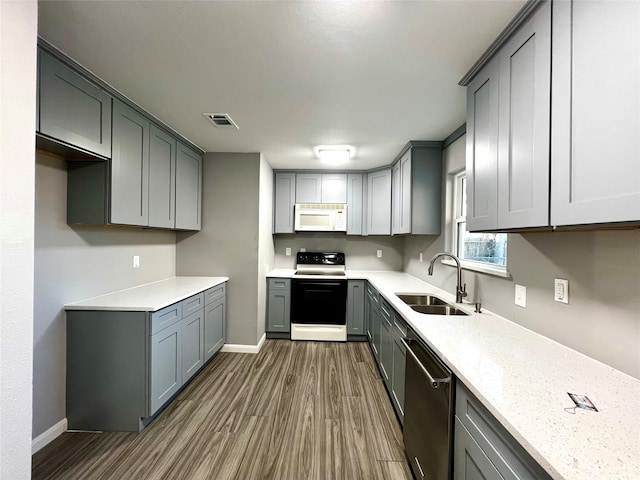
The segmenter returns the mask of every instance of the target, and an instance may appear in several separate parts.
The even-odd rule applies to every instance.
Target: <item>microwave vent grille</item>
[[[345,204],[297,204],[297,208],[304,210],[319,210],[323,209],[330,210],[339,210],[345,208]]]

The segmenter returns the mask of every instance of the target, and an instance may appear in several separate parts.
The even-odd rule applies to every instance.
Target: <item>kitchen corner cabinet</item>
[[[294,208],[296,200],[296,174],[292,172],[276,172],[274,179],[274,216],[273,233],[294,233]]]
[[[547,226],[549,222],[549,154],[551,58],[551,2],[542,2],[474,78],[467,88],[467,226],[470,231],[498,230]]]
[[[365,280],[348,280],[347,307],[347,316],[346,320],[347,326],[347,336],[366,336],[364,319],[365,297]]]
[[[441,228],[441,201],[442,163],[441,142],[410,142],[392,168],[392,234],[440,234]]]
[[[290,334],[290,315],[291,293],[291,279],[279,278],[268,278],[267,307],[267,333],[286,334]]]
[[[640,221],[640,145],[638,138],[640,125],[640,2],[554,2],[553,23],[552,135],[551,152],[551,225],[568,225]]]
[[[385,169],[370,173],[367,176],[368,187],[367,188],[367,226],[366,230],[368,235],[390,235],[391,231],[391,168]]]
[[[550,476],[531,457],[523,448],[467,389],[464,385],[458,382],[456,392],[455,425],[453,463],[453,480],[472,480],[483,479],[492,480],[498,478],[550,480]]]
[[[363,174],[357,173],[351,173],[347,175],[347,235],[363,235],[363,226],[364,204],[365,192],[363,182]]]
[[[330,203],[343,204],[347,203],[347,174],[337,173],[337,174],[303,173],[298,173],[296,176],[295,203]]]
[[[111,120],[112,98],[109,94],[71,69],[44,50],[38,49],[38,105],[37,132],[47,138],[62,143],[80,151],[89,152],[105,158],[111,157]]]
[[[201,223],[202,187],[203,156],[178,141],[177,149],[175,199],[175,228],[179,230],[201,230]]]
[[[67,378],[66,385],[68,426],[71,430],[140,431],[161,408],[167,404],[224,344],[224,310],[226,287],[223,283],[156,311],[67,310]]]

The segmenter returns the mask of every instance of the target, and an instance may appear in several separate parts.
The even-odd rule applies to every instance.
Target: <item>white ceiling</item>
[[[366,1],[249,2],[47,1],[39,2],[39,34],[152,114],[207,151],[228,152],[262,152],[274,168],[326,168],[313,156],[314,145],[347,144],[356,148],[355,156],[346,169],[366,169],[390,163],[408,140],[442,140],[465,121],[465,89],[456,84],[523,4],[524,0],[416,1],[412,2]],[[240,130],[215,129],[201,114],[206,113],[229,113]]]

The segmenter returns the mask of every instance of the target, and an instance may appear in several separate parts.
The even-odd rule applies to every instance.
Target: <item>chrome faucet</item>
[[[445,252],[435,254],[431,259],[428,269],[428,275],[432,276],[434,263],[436,259],[442,256],[446,256],[450,257],[455,261],[457,268],[457,276],[456,299],[456,303],[463,303],[463,298],[467,296],[466,287],[466,283],[462,285],[462,277],[461,264],[459,258],[455,255],[451,253]]]

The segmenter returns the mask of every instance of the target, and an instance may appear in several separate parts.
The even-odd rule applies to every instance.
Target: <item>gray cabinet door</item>
[[[362,228],[363,222],[363,174],[347,174],[347,235],[360,235],[364,232]]]
[[[113,147],[111,164],[110,223],[143,226],[148,225],[148,212],[149,132],[150,124],[148,119],[118,100],[114,100],[113,107]]]
[[[391,169],[386,169],[368,174],[368,182],[367,233],[370,235],[389,235],[391,230]]]
[[[150,416],[154,413],[179,390],[182,384],[182,322],[178,322],[151,336],[150,355]]]
[[[273,332],[286,333],[290,332],[290,314],[291,292],[291,279],[279,279],[273,278],[268,280],[268,301],[267,324],[267,332]]]
[[[551,184],[551,225],[564,225],[636,221],[640,220],[640,147],[638,136],[640,129],[640,10],[640,2],[554,2],[553,23],[552,137],[551,158],[552,167]]]
[[[296,188],[295,193],[296,203],[322,203],[322,175],[319,174],[296,173]]]
[[[399,160],[400,174],[399,212],[399,217],[398,228],[396,233],[403,234],[411,233],[412,192],[412,173],[411,169],[412,165],[412,160],[411,149]],[[425,210],[431,207],[428,205],[419,206]]]
[[[347,204],[347,174],[322,174],[321,179],[321,203]]]
[[[391,378],[393,366],[393,344],[391,318],[391,312],[385,302],[381,301],[380,306],[380,349],[379,362],[382,375],[388,390],[391,390]]]
[[[294,206],[296,202],[296,174],[289,172],[276,172],[275,177],[274,214],[274,220],[273,233],[294,233]]]
[[[367,284],[367,292],[365,295],[365,330],[368,340],[371,346],[373,344],[372,329],[373,304],[373,300],[369,292],[369,287]]]
[[[186,383],[204,364],[205,359],[204,350],[204,309],[200,309],[182,320],[182,376],[183,383]]]
[[[550,115],[551,49],[551,1],[539,6],[529,18],[522,24],[505,45],[501,47],[499,55],[500,85],[498,168],[498,228],[505,229],[547,226],[549,222],[549,161]]]
[[[226,332],[225,313],[226,300],[224,296],[213,301],[205,307],[205,326],[204,330],[205,350],[205,361],[207,361],[217,352],[221,349],[225,342]]]
[[[454,455],[453,461],[454,466],[453,476],[454,480],[495,480],[504,478],[492,463],[484,452],[462,424],[459,419],[455,416]]]
[[[111,157],[111,96],[82,77],[46,52],[39,50],[39,100],[38,104],[39,126],[39,133],[43,134],[83,150],[95,153],[104,157]]]
[[[492,230],[497,228],[497,185],[498,175],[497,166],[499,95],[499,78],[498,74],[499,58],[494,57],[476,76],[467,88],[467,129],[466,140],[467,230],[472,231]]]
[[[201,155],[182,144],[178,141],[177,145],[176,176],[176,202],[175,225],[176,229],[187,230],[201,230],[201,224],[202,180],[203,159]]]
[[[401,181],[400,160],[392,166],[392,234],[395,234],[399,233],[401,198]]]
[[[365,292],[365,280],[349,280],[348,283],[347,310],[347,335],[364,335],[364,314]]]
[[[393,325],[392,329],[393,333],[392,358],[392,389],[391,393],[393,402],[401,422],[403,424],[404,414],[404,398],[405,382],[406,360],[406,350],[401,340],[403,334]]]
[[[175,229],[175,194],[176,156],[177,142],[174,138],[153,124],[150,125],[149,149],[149,226],[163,228]]]

